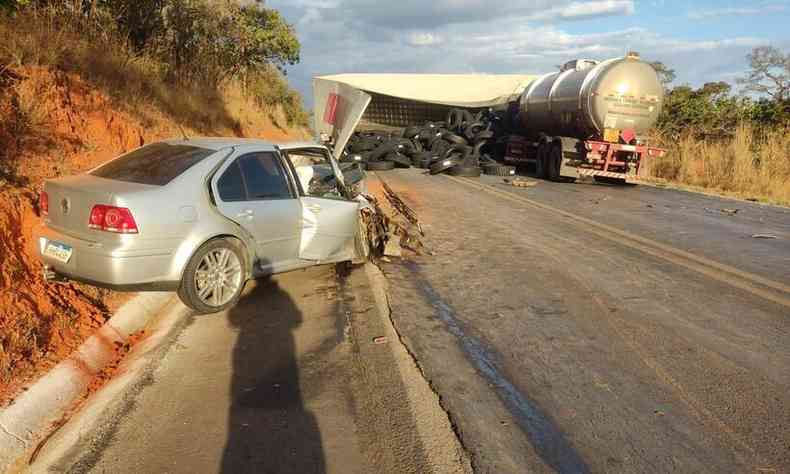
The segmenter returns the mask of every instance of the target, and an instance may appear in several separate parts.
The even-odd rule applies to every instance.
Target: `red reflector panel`
[[[335,93],[331,93],[328,97],[326,103],[325,113],[323,119],[326,124],[335,125],[339,96]]]
[[[101,205],[95,205],[91,211],[89,219],[89,228],[110,232],[129,234],[138,233],[137,225],[129,209],[111,206]]]
[[[42,191],[40,194],[39,199],[39,208],[42,216],[46,216],[48,215],[49,205],[48,195],[47,193]]]

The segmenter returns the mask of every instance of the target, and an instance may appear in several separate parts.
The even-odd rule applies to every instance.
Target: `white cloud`
[[[408,42],[410,45],[417,46],[435,46],[443,43],[444,41],[442,37],[438,35],[433,33],[423,32],[414,32],[409,35]]]
[[[731,78],[726,75],[746,67],[745,56],[751,48],[766,42],[763,38],[743,36],[728,38],[724,33],[701,39],[682,38],[652,31],[649,23],[634,20],[589,22],[583,26],[585,33],[574,33],[574,20],[605,16],[622,17],[635,13],[635,2],[630,0],[567,1],[563,0],[514,0],[510,2],[494,2],[490,0],[401,0],[385,4],[368,0],[268,0],[267,6],[280,9],[296,26],[302,45],[302,63],[290,69],[289,78],[304,94],[310,103],[310,82],[315,75],[348,72],[479,73],[524,73],[537,74],[553,71],[557,65],[576,58],[605,59],[624,54],[628,50],[638,51],[647,60],[660,60],[678,72],[678,83],[689,82],[693,84]],[[646,26],[611,28],[613,24],[626,25],[630,23]]]
[[[559,17],[566,19],[577,19],[617,14],[628,15],[632,15],[635,11],[633,0],[606,0],[604,1],[578,2],[574,2],[559,11]]]
[[[788,11],[788,4],[771,3],[769,4],[762,4],[757,6],[745,7],[733,7],[717,8],[705,10],[692,11],[687,14],[688,18],[698,20],[702,20],[730,16],[736,16],[757,15]]]

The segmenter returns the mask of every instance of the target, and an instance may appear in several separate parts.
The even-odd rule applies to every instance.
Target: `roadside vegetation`
[[[655,143],[667,149],[667,155],[649,164],[648,174],[650,178],[695,188],[701,188],[737,197],[790,205],[790,53],[785,54],[774,47],[757,47],[748,56],[750,71],[736,81],[737,91],[727,82],[708,83],[696,89],[686,85],[670,87],[675,77],[674,71],[659,63],[653,64],[667,87],[666,101],[654,137]]]
[[[179,135],[231,135],[282,139],[304,137],[308,116],[302,108],[302,98],[288,85],[284,68],[299,61],[300,45],[293,28],[275,11],[258,2],[227,0],[0,0],[0,407],[36,373],[62,360],[100,325],[124,299],[116,294],[79,284],[51,285],[43,283],[30,231],[37,222],[37,194],[42,180],[89,169],[120,153],[155,140]]]

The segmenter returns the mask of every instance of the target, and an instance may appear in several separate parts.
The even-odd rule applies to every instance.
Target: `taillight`
[[[39,196],[39,206],[40,212],[42,216],[46,216],[48,215],[49,205],[48,195],[46,192],[42,191]]]
[[[137,225],[132,215],[131,211],[127,208],[103,205],[95,205],[91,211],[89,219],[89,228],[116,233],[133,234],[138,233]]]

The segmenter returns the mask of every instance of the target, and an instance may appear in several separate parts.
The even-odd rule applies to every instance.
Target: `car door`
[[[241,226],[250,234],[255,242],[258,268],[263,273],[273,273],[293,267],[299,259],[299,249],[302,207],[298,194],[292,183],[279,153],[274,149],[264,150],[247,147],[240,147],[215,175],[212,184],[217,205],[221,213]]]
[[[305,147],[286,151],[286,156],[294,170],[294,174],[301,177],[299,180],[301,212],[301,229],[299,251],[300,258],[320,262],[331,262],[351,259],[354,255],[354,239],[358,230],[359,202],[348,198],[343,186],[343,180],[337,164],[326,149],[322,147]],[[309,182],[305,181],[305,176],[309,176]],[[306,172],[301,168],[311,168]]]

